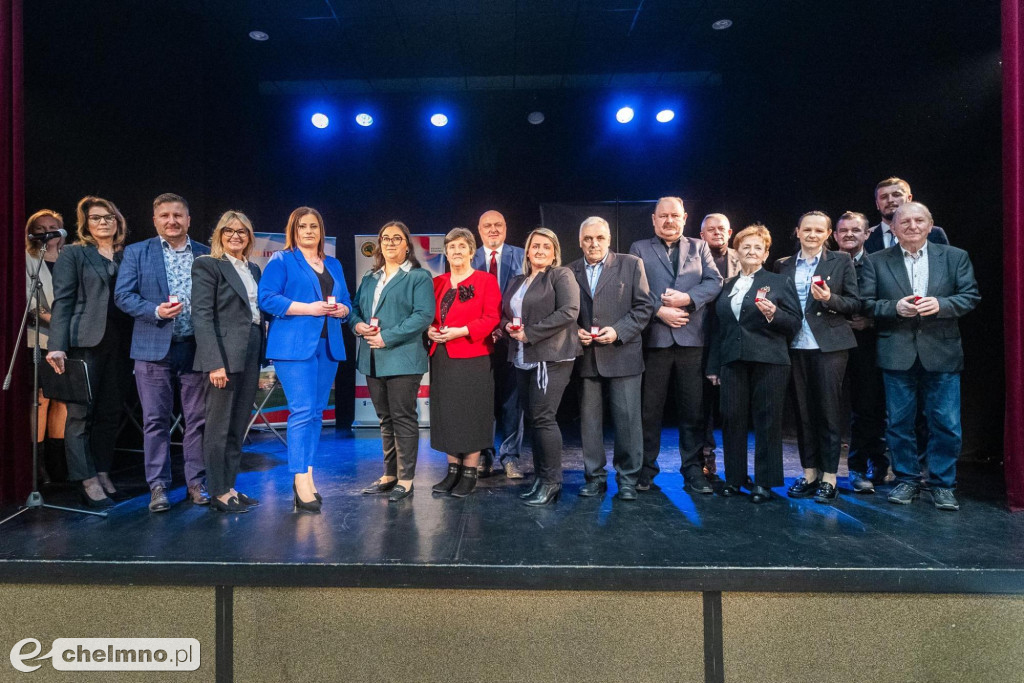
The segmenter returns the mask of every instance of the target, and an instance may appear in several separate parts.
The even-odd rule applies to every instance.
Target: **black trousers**
[[[130,336],[108,320],[105,336],[97,346],[89,348],[72,348],[67,351],[68,358],[84,360],[87,365],[93,400],[90,404],[68,403],[65,431],[65,445],[69,480],[76,481],[92,478],[99,472],[109,472],[112,461],[125,398],[132,380],[129,352]]]
[[[723,366],[720,371],[721,389],[721,410],[723,422],[723,445],[726,482],[734,486],[744,485],[748,472],[748,415],[753,417],[755,439],[755,468],[754,483],[764,487],[780,486],[784,483],[782,449],[782,413],[790,372],[790,366],[744,361],[736,361]]]
[[[379,419],[386,476],[397,477],[401,480],[410,480],[414,478],[418,452],[419,431],[417,413],[417,396],[422,374],[410,374],[384,377],[366,377],[370,395]]]
[[[246,350],[245,366],[240,372],[227,373],[228,381],[224,388],[209,386],[205,404],[206,421],[203,442],[203,451],[208,489],[211,496],[218,497],[233,489],[240,467],[242,442],[251,416],[259,380],[262,333],[260,327],[251,325]]]
[[[514,364],[507,361],[508,351],[508,340],[506,336],[496,341],[493,354],[494,378],[495,391],[494,398],[496,425],[500,428],[501,440],[498,456],[518,457],[521,451],[523,436],[523,414],[519,399],[517,372]]]
[[[640,399],[642,375],[609,378],[595,377],[581,377],[580,398],[581,436],[586,481],[604,480],[606,476],[606,458],[603,427],[604,399],[607,395],[614,428],[613,464],[619,484],[635,485],[643,464],[643,434],[641,426],[641,406]]]
[[[538,375],[540,368],[529,370],[517,369],[518,391],[526,423],[531,431],[531,440],[535,473],[538,479],[546,483],[562,483],[562,435],[556,419],[558,408],[565,389],[571,377],[574,361],[547,362],[547,382],[546,389],[538,386]]]
[[[640,477],[644,479],[653,479],[660,471],[657,460],[661,447],[661,433],[664,414],[664,407],[670,387],[674,392],[676,411],[672,421],[678,427],[681,464],[680,471],[686,476],[692,469],[702,469],[704,432],[702,399],[703,389],[703,347],[673,347],[644,349],[645,369],[642,390],[642,407],[644,462]]]
[[[865,475],[869,469],[883,474],[889,467],[889,460],[886,454],[885,432],[886,428],[886,405],[882,372],[876,365],[876,338],[873,331],[855,332],[858,346],[850,350],[846,373],[846,383],[849,391],[851,407],[850,438],[848,457],[848,470]]]
[[[793,349],[789,352],[792,363],[792,382],[798,414],[797,427],[799,453],[802,467],[832,474],[838,471],[842,445],[841,430],[842,383],[846,368],[848,354],[846,350],[826,352],[816,349]]]

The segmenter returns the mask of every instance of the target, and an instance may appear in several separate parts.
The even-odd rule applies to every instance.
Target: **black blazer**
[[[577,321],[579,327],[588,332],[592,326],[615,328],[617,340],[609,345],[593,343],[583,349],[581,359],[575,364],[581,377],[621,377],[641,374],[644,370],[642,343],[642,333],[654,312],[642,259],[635,256],[609,252],[593,295],[591,296],[584,257],[568,265],[573,272],[580,289],[580,310]]]
[[[860,311],[862,305],[859,297],[856,271],[849,254],[823,249],[818,263],[813,274],[822,277],[832,292],[828,302],[817,301],[808,293],[803,314],[821,351],[830,352],[854,348],[857,344],[847,317]],[[790,278],[795,279],[797,255],[778,259],[773,270]]]
[[[706,374],[718,375],[722,365],[739,360],[781,365],[790,365],[788,345],[800,328],[802,316],[799,307],[799,299],[792,279],[783,275],[769,272],[762,267],[754,276],[752,285],[744,297],[738,322],[733,313],[729,296],[739,276],[727,280],[715,305],[713,324],[713,336]],[[770,287],[766,297],[778,307],[770,324],[754,303],[757,290],[762,287]]]
[[[192,288],[191,292],[192,320],[195,331],[196,347],[194,370],[208,372],[223,368],[230,374],[244,371],[251,324],[253,320],[247,292],[240,276],[226,256],[216,259],[210,256],[200,256],[194,260],[192,268]],[[259,282],[261,274],[259,267],[250,262],[248,267],[255,280]],[[260,356],[264,353],[261,347]]]
[[[574,358],[583,352],[576,330],[576,323],[580,307],[580,290],[571,270],[564,267],[551,267],[535,276],[523,300],[522,319],[527,341],[524,345],[524,361],[528,363],[561,361]],[[508,286],[503,297],[501,328],[503,332],[513,316],[509,303],[526,279],[526,275],[518,275]],[[510,339],[508,357],[509,362],[515,362],[518,345]]]
[[[116,279],[116,271],[94,246],[77,244],[64,247],[54,266],[52,316],[50,326],[49,351],[66,351],[72,348],[90,348],[99,345],[103,338],[109,323],[124,326],[127,332],[128,318],[118,310],[111,307],[111,281]],[[122,252],[114,252],[114,263],[119,266],[122,259]]]

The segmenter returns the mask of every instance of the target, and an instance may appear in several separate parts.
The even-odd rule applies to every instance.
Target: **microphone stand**
[[[31,423],[32,453],[32,490],[23,506],[16,512],[0,521],[2,525],[29,510],[45,508],[103,517],[107,517],[107,512],[65,507],[45,503],[38,487],[38,439],[39,381],[39,366],[41,359],[39,336],[39,325],[41,310],[41,284],[39,275],[44,259],[40,253],[39,262],[31,278],[30,289],[35,294],[27,301],[17,339],[11,358],[8,371],[3,384],[3,390],[8,391],[11,385],[15,364],[28,321],[34,298],[35,304],[36,333],[33,349],[33,383]]]

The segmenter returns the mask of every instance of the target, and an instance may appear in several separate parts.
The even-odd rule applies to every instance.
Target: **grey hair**
[[[585,219],[580,226],[580,236],[581,238],[584,229],[592,225],[598,225],[602,226],[610,232],[610,225],[604,218],[596,216],[592,216]]]
[[[921,203],[915,201],[911,201],[903,204],[898,207],[895,212],[892,219],[892,225],[896,225],[900,219],[902,214],[906,209],[915,208],[920,209],[925,215],[931,224],[934,225],[934,219],[928,207]]]
[[[476,251],[476,242],[472,232],[466,228],[462,227],[455,227],[446,234],[444,240],[445,249],[451,242],[461,239],[465,240],[472,251]]]
[[[701,223],[701,230],[703,231],[706,221],[710,218],[717,218],[725,224],[726,229],[731,230],[731,223],[727,216],[721,213],[708,213],[703,219]]]

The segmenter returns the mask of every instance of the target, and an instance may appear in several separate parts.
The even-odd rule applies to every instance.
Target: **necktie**
[[[491,253],[488,272],[496,277],[498,276],[498,267],[496,259],[496,251],[492,251]]]

